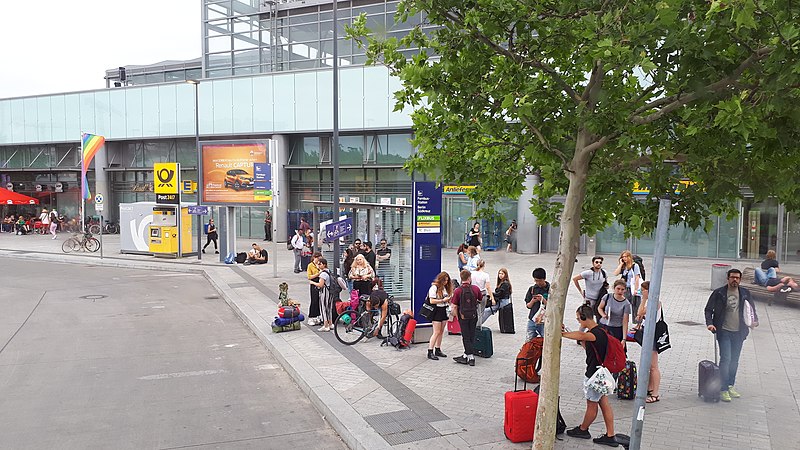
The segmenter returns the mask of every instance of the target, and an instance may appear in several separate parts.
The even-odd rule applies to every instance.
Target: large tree
[[[675,198],[673,220],[694,228],[713,225],[714,215],[731,214],[746,185],[758,199],[773,195],[793,208],[800,206],[797,178],[800,154],[796,141],[800,115],[796,106],[800,97],[800,2],[789,0],[664,0],[652,2],[621,0],[405,0],[398,5],[398,22],[421,13],[422,24],[400,39],[371,34],[361,17],[348,32],[366,47],[369,61],[384,63],[403,83],[396,95],[398,107],[411,106],[417,152],[406,167],[448,182],[480,182],[472,197],[489,211],[499,198],[520,196],[526,175],[534,171],[542,175],[530,208],[542,222],[560,224],[561,234],[547,313],[541,399],[536,421],[535,448],[551,448],[553,444],[560,364],[560,333],[567,290],[581,233],[593,234],[615,220],[625,225],[628,234],[640,235],[652,231],[656,222],[658,197],[673,193],[680,180],[690,180]],[[636,201],[631,194],[635,182],[651,190],[645,201]],[[550,199],[566,195],[564,203]]]

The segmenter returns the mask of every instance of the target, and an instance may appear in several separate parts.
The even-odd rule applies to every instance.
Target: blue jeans
[[[720,357],[719,365],[720,369],[721,385],[721,391],[727,391],[729,386],[734,386],[741,352],[744,340],[744,335],[741,331],[737,332],[732,332],[721,329],[717,329],[716,334],[719,345]]]
[[[769,279],[773,278],[777,278],[777,273],[774,267],[770,267],[766,272],[760,268],[754,268],[754,279],[757,285],[766,286]]]
[[[482,326],[485,321],[492,315],[498,311],[502,308],[511,303],[511,299],[501,299],[497,305],[485,308],[482,315],[481,319],[479,323]]]
[[[526,341],[527,341],[536,337],[544,337],[544,322],[537,324],[534,320],[530,319],[528,321],[527,328]]]

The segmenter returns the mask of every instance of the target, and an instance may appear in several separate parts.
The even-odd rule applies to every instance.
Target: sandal
[[[646,403],[654,403],[659,401],[659,396],[650,394],[651,395],[648,395],[646,399]]]

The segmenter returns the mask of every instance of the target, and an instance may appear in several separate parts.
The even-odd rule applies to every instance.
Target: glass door
[[[786,218],[784,242],[784,253],[781,258],[779,255],[779,262],[788,261],[800,261],[800,216],[796,213],[790,213],[786,212]]]
[[[445,247],[452,248],[457,248],[460,244],[464,242],[465,236],[471,223],[470,218],[474,213],[473,202],[467,198],[445,198],[445,221],[443,243]]]
[[[742,257],[746,259],[762,259],[769,249],[776,249],[778,236],[777,237],[778,219],[778,205],[776,199],[770,199],[760,202],[756,202],[751,198],[747,198],[742,201],[744,225],[742,232]]]

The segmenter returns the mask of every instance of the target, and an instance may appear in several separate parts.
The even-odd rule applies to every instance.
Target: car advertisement
[[[259,186],[256,186],[256,167],[268,162],[267,142],[240,142],[236,143],[216,142],[212,143],[206,142],[201,144],[203,177],[201,194],[203,204],[241,205],[246,204],[265,204],[268,197],[261,188],[263,174],[259,173]]]

